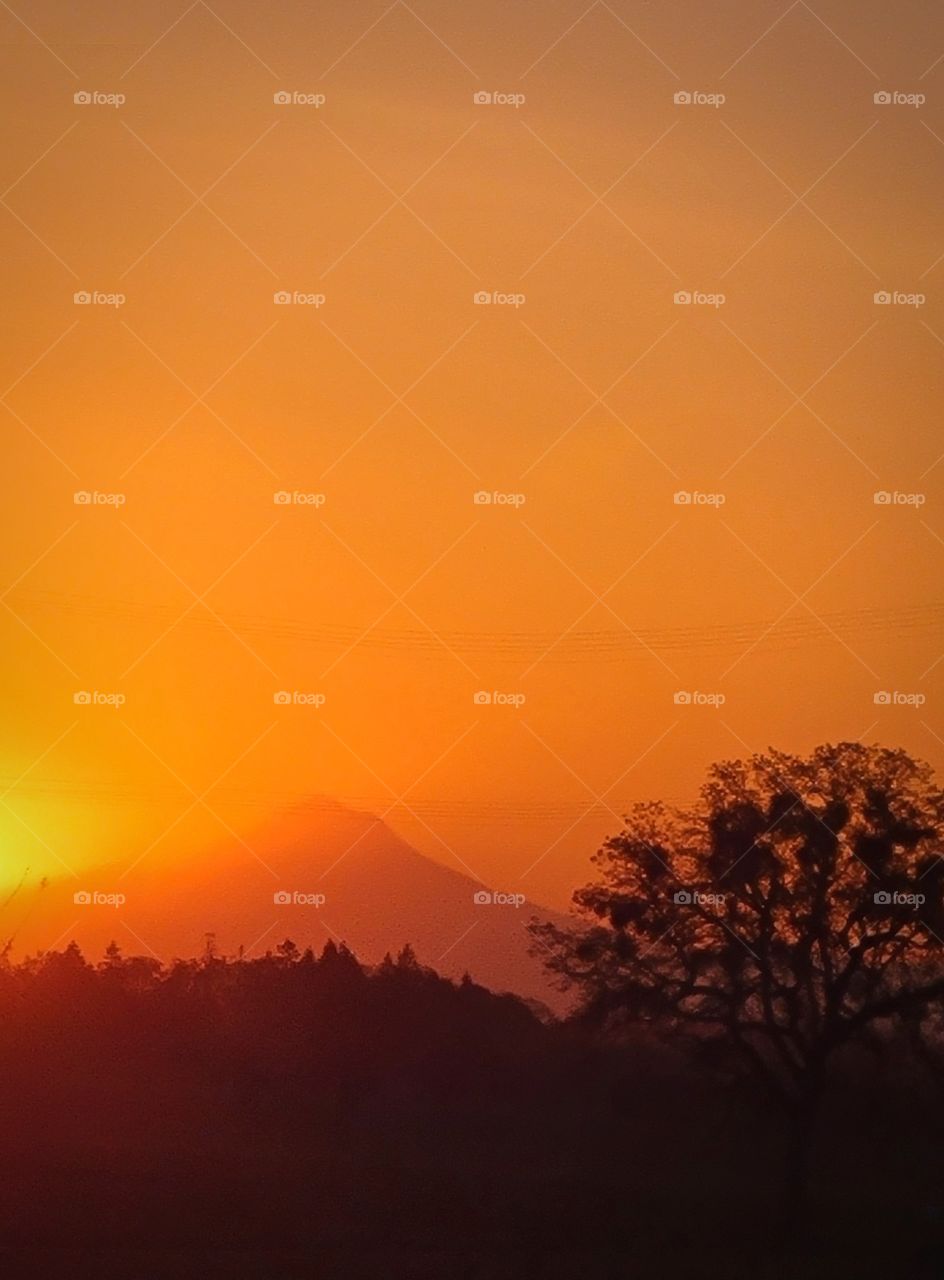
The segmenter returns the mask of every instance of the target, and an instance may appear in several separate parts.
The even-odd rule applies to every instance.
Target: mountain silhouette
[[[560,1010],[562,997],[551,985],[539,960],[528,952],[533,944],[525,928],[534,918],[563,923],[563,916],[524,899],[519,883],[485,885],[418,852],[376,818],[327,801],[279,818],[245,843],[226,841],[183,863],[156,849],[129,872],[127,864],[98,867],[78,880],[63,878],[51,882],[15,936],[18,955],[74,941],[95,958],[113,938],[126,952],[151,953],[164,960],[199,955],[208,945],[222,954],[258,956],[290,937],[298,946],[320,948],[329,937],[344,942],[365,962],[374,963],[410,942],[421,959],[449,977],[469,973],[478,982],[496,991],[510,991]],[[15,921],[4,921],[1,933],[12,933]],[[117,894],[126,899],[116,907],[107,900]],[[75,902],[75,894],[92,896],[92,902]]]

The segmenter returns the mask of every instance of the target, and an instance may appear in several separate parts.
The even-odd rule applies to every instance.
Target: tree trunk
[[[812,1149],[818,1108],[815,1099],[799,1103],[791,1112],[788,1123],[781,1211],[781,1229],[786,1243],[796,1242],[805,1234],[808,1223],[809,1201],[809,1189]]]

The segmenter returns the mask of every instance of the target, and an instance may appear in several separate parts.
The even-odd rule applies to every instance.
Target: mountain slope
[[[523,900],[519,884],[486,886],[415,851],[375,818],[327,803],[304,815],[284,818],[252,839],[251,850],[232,840],[186,863],[170,865],[155,852],[133,869],[108,867],[89,874],[82,882],[56,880],[35,898],[36,889],[25,885],[19,908],[30,915],[18,929],[16,912],[0,922],[3,936],[16,931],[16,953],[54,946],[74,938],[94,958],[112,938],[127,952],[152,953],[164,960],[201,954],[210,935],[220,952],[260,954],[289,937],[299,946],[320,947],[330,937],[345,941],[365,962],[374,962],[410,941],[422,961],[453,977],[468,971],[476,980],[495,990],[508,990],[561,1007],[561,997],[549,984],[539,960],[529,955],[528,921],[555,918],[554,913]],[[93,895],[93,902],[76,905],[72,897],[77,890]],[[116,906],[94,896],[123,894],[126,901]],[[476,901],[487,892],[493,901]]]

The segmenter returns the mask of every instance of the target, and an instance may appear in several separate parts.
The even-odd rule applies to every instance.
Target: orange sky
[[[322,794],[379,812],[423,853],[560,906],[632,799],[693,796],[708,761],[771,745],[799,751],[828,738],[882,740],[943,764],[941,559],[944,96],[944,26],[938,4],[702,2],[354,3],[82,4],[38,0],[0,15],[6,138],[0,227],[6,303],[0,357],[7,464],[2,561],[5,725],[0,883],[31,869],[77,882],[97,862],[191,859],[221,839],[251,843],[283,807]],[[123,694],[124,706],[76,705],[76,691]],[[523,306],[473,304],[479,290],[525,295]],[[675,304],[676,290],[725,295],[723,306]],[[677,690],[725,695],[724,706],[675,704]],[[923,306],[874,304],[878,290],[925,295]],[[925,705],[875,705],[876,691],[925,695]],[[475,705],[477,690],[525,695],[520,705]],[[77,291],[125,295],[123,306],[74,304]],[[325,296],[323,305],[274,305],[275,291]],[[276,705],[280,691],[323,694],[324,705]],[[724,495],[724,505],[673,503],[678,491]],[[475,504],[477,490],[525,496],[523,504]],[[324,495],[323,505],[273,502],[275,491]],[[923,503],[874,504],[876,490],[922,495]],[[675,93],[724,94],[724,104],[675,104]],[[75,504],[76,491],[123,495],[124,503]],[[524,104],[473,102],[475,91],[524,95]],[[875,92],[926,96],[923,105],[873,102]],[[277,92],[325,96],[323,104],[273,102]],[[125,95],[123,104],[73,102],[74,94]]]

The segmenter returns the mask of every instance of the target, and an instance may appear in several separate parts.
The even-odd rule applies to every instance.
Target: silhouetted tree
[[[156,1277],[183,1275],[230,1276],[237,1250],[259,1258],[265,1273],[302,1275],[369,1275],[411,1280],[442,1273],[442,1257],[463,1259],[460,1274],[608,1277],[638,1273],[640,1262],[666,1276],[691,1275],[711,1235],[710,1274],[800,1276],[821,1270],[769,1269],[769,1214],[775,1203],[779,1136],[747,1092],[739,1096],[679,1054],[634,1041],[630,1052],[580,1020],[554,1025],[517,998],[441,977],[408,950],[373,967],[331,941],[320,958],[292,958],[291,947],[249,957],[160,961],[109,949],[105,963],[88,964],[76,946],[0,967],[0,1107],[5,1156],[0,1242],[5,1274],[28,1274],[18,1265],[24,1245],[39,1263],[28,1275],[55,1274],[60,1255],[80,1260],[72,1275]],[[828,1265],[830,1277],[937,1276],[903,1253],[903,1238],[918,1227],[919,1247],[938,1259],[937,1227],[916,1224],[912,1206],[939,1199],[944,1131],[939,1100],[904,1037],[883,1057],[851,1052],[836,1067],[848,1106],[823,1109],[823,1130],[836,1160],[831,1222],[840,1223]],[[883,1207],[872,1232],[861,1232],[863,1197]],[[508,1252],[492,1268],[483,1239]],[[226,1242],[217,1268],[210,1241]]]
[[[944,797],[929,767],[896,750],[846,743],[819,747],[807,759],[775,752],[713,766],[696,809],[681,812],[657,803],[637,805],[622,830],[594,856],[602,877],[573,896],[589,927],[531,926],[548,965],[566,987],[577,987],[585,1016],[611,1026],[643,1022],[703,1050],[719,1050],[762,1083],[785,1111],[790,1129],[789,1214],[796,1219],[805,1186],[810,1140],[832,1060],[843,1047],[919,1015],[943,994],[944,913],[942,909]]]
[[[279,959],[284,965],[292,965],[298,962],[300,958],[300,953],[298,948],[293,940],[287,938],[276,948]]]
[[[318,961],[318,970],[327,979],[341,988],[360,981],[364,977],[364,973],[356,957],[344,942],[338,945],[330,938],[325,945]]]

